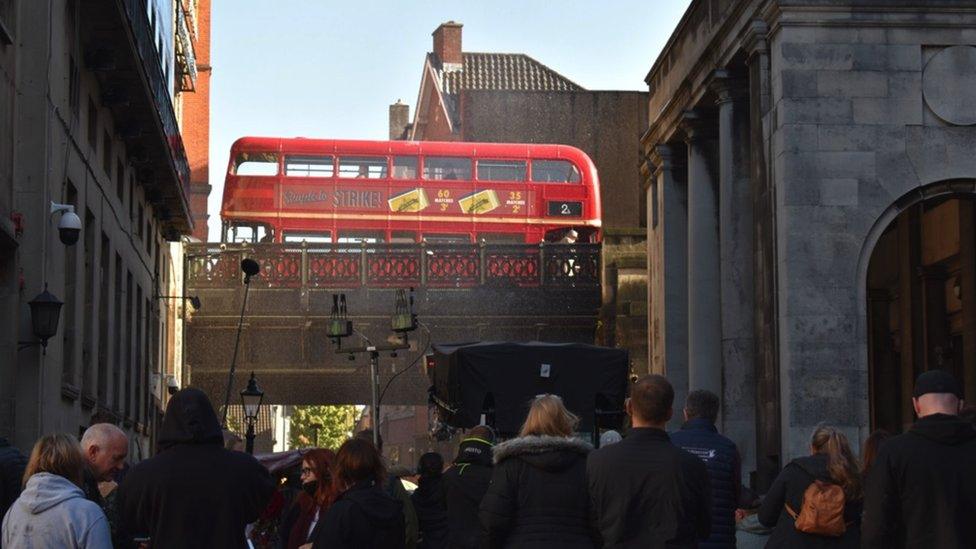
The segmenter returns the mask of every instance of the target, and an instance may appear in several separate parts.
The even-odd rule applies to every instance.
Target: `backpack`
[[[847,529],[844,519],[844,511],[846,500],[843,490],[839,485],[816,479],[805,489],[803,497],[802,505],[799,513],[792,509],[789,504],[785,504],[786,510],[794,520],[796,529],[803,533],[834,537],[841,537]]]

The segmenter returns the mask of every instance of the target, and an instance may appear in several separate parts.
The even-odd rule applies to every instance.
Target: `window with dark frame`
[[[73,55],[69,55],[69,108],[73,119],[78,120],[80,112],[80,70]]]
[[[87,123],[87,135],[89,146],[93,151],[97,149],[98,115],[96,105],[90,96],[88,98]]]
[[[120,202],[124,205],[125,195],[125,173],[124,166],[121,160],[116,160],[116,186],[117,196]]]
[[[0,45],[9,45],[13,44],[13,30],[15,26],[14,20],[15,16],[16,2],[13,0],[0,0]]]
[[[112,175],[112,163],[113,159],[112,142],[110,134],[107,131],[103,133],[103,168],[106,175],[111,179]]]

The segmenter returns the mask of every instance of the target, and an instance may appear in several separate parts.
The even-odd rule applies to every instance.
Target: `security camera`
[[[175,395],[179,390],[179,386],[174,375],[167,375],[167,391],[169,395]]]
[[[52,217],[56,213],[63,213],[58,225],[59,237],[61,242],[68,246],[76,244],[79,238],[82,227],[81,220],[74,210],[74,206],[69,204],[59,204],[51,202],[51,213]]]
[[[72,212],[68,212],[63,215],[59,223],[58,229],[59,233],[59,237],[62,243],[69,246],[76,244],[78,240],[82,228],[81,221],[78,215]]]

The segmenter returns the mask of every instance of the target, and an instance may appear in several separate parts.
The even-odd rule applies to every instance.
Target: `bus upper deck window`
[[[577,167],[569,161],[563,160],[532,160],[532,182],[539,182],[570,183],[581,183],[581,175]]]
[[[471,160],[467,158],[447,157],[426,157],[424,161],[424,178],[430,180],[471,180]]]
[[[387,158],[383,157],[339,157],[339,178],[367,179],[380,179],[388,177],[387,170],[388,169]]]
[[[228,227],[226,241],[233,243],[250,243],[273,242],[274,238],[274,234],[270,227],[262,223],[237,223]]]
[[[414,156],[397,156],[393,158],[393,179],[417,179],[417,174],[418,158]]]
[[[526,171],[526,161],[494,160],[478,160],[477,167],[477,178],[482,181],[525,181]]]
[[[290,155],[285,157],[285,175],[293,177],[334,177],[334,171],[333,156],[305,156]]]
[[[237,155],[234,160],[234,164],[233,175],[244,176],[273,176],[278,174],[278,161],[276,153],[260,152],[242,152]]]

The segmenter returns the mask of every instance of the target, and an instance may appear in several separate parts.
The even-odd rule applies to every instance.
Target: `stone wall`
[[[642,171],[648,196],[649,350],[651,368],[672,378],[678,393],[715,381],[715,356],[719,356],[724,428],[742,446],[754,448],[760,487],[767,484],[778,465],[807,452],[810,430],[822,420],[843,428],[854,442],[862,440],[870,429],[865,285],[868,259],[881,233],[901,210],[926,197],[973,192],[976,175],[976,102],[972,102],[976,57],[976,1],[866,0],[733,0],[693,3],[648,75],[650,124],[641,142],[650,160]],[[720,296],[721,355],[702,353],[701,347],[715,345],[712,313],[716,295]],[[718,285],[710,279],[714,266],[703,248],[720,255]],[[718,219],[718,239],[710,227]],[[753,460],[745,449],[744,464]]]

